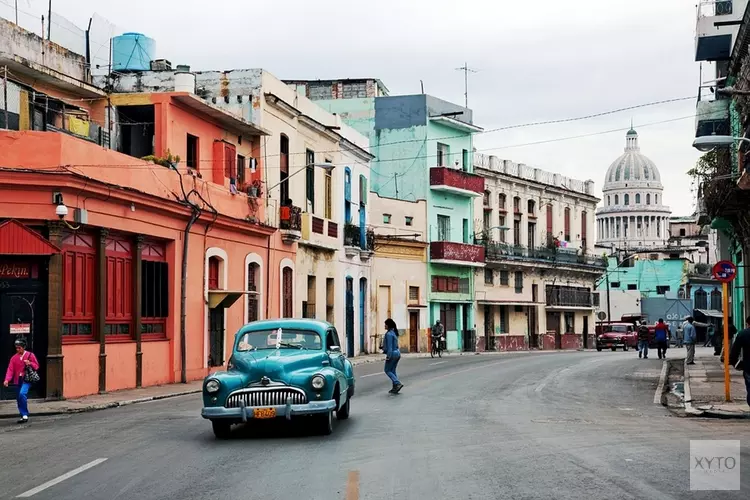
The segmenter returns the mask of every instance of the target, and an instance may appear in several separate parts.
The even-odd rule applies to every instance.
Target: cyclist
[[[444,328],[440,321],[441,320],[437,320],[431,331],[432,345],[432,350],[435,351],[439,350],[441,340],[444,335]]]

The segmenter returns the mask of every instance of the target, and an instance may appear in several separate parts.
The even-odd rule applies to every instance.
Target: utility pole
[[[396,173],[394,173],[394,177],[395,189],[396,199],[398,199],[398,189],[397,178],[398,174]]]
[[[15,24],[18,25],[18,0],[15,0]]]
[[[469,68],[466,61],[463,66],[455,69],[459,71],[463,71],[465,79],[465,107],[468,108],[468,75],[471,71],[471,73],[476,73],[479,71]]]
[[[48,35],[47,37],[48,41],[51,41],[51,28],[52,20],[51,22],[52,16],[52,0],[49,0],[48,17]]]
[[[606,286],[607,311],[607,320],[611,322],[612,320],[611,315],[611,311],[610,288],[609,278],[609,274],[608,270],[605,274]]]
[[[8,114],[8,104],[7,81],[7,64],[4,68],[3,87],[3,93],[4,115],[4,129],[10,130],[9,124],[8,119],[9,121]]]

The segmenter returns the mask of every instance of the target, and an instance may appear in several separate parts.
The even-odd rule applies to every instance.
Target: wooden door
[[[419,312],[415,311],[409,311],[409,337],[410,343],[409,352],[418,352],[419,319]]]

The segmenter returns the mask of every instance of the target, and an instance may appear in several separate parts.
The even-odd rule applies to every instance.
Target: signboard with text
[[[18,263],[0,262],[0,279],[29,279],[31,275],[31,265],[24,263]]]
[[[723,283],[728,283],[734,280],[736,277],[737,268],[732,262],[724,260],[718,262],[714,265],[712,274],[713,274],[714,279]]]

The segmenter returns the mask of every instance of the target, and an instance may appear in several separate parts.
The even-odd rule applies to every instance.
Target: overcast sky
[[[685,0],[518,0],[382,0],[378,2],[289,0],[283,2],[226,0],[217,3],[194,0],[53,0],[53,10],[84,29],[94,12],[108,19],[122,31],[137,31],[156,39],[158,57],[199,69],[263,68],[284,79],[380,78],[393,94],[420,93],[420,79],[430,95],[463,104],[464,75],[454,69],[466,63],[479,72],[469,75],[469,106],[475,110],[475,123],[487,129],[538,121],[569,118],[661,100],[697,95],[699,66],[694,60],[695,1]],[[580,179],[593,179],[600,193],[606,169],[622,152],[631,117],[640,136],[641,150],[658,165],[665,188],[664,198],[676,216],[693,213],[691,182],[685,174],[699,156],[693,148],[695,101],[691,99],[562,125],[547,125],[481,134],[475,142],[478,150]],[[45,11],[49,0],[18,0],[20,10],[37,14]],[[620,130],[588,137],[534,145],[528,143],[615,130]],[[0,0],[0,14],[7,18],[12,0]],[[21,13],[20,24],[40,25],[34,18]],[[683,118],[656,126],[647,124]]]

